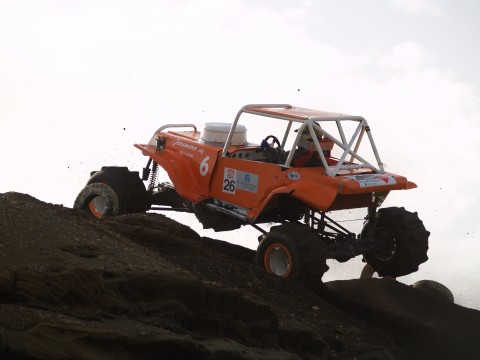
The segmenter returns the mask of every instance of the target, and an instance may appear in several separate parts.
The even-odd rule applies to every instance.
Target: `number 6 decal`
[[[208,160],[209,160],[209,156],[208,156],[204,158],[200,164],[200,169],[199,167],[200,173],[203,177],[204,176],[208,173],[209,169]]]

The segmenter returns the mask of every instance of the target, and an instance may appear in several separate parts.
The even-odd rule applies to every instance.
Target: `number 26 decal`
[[[200,164],[199,170],[201,175],[201,176],[205,176],[208,172],[209,170],[208,159],[209,161],[209,156],[208,156],[204,158]]]
[[[236,186],[235,185],[235,180],[224,179],[224,185],[223,190],[224,192],[235,193]]]

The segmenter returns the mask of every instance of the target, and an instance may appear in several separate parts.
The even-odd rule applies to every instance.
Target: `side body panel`
[[[189,137],[176,135],[169,133],[161,133],[160,135],[166,139],[163,150],[159,151],[152,145],[144,145],[136,144],[135,146],[161,166],[165,170],[180,196],[195,203],[204,200],[209,197],[209,185],[213,170],[220,151],[221,147],[209,145],[196,141],[196,136]]]
[[[374,173],[367,169],[344,171],[335,177],[325,175],[323,166],[286,168],[263,161],[256,161],[234,157],[240,150],[245,148],[232,146],[229,150],[230,157],[221,157],[222,147],[203,143],[199,139],[200,132],[162,132],[156,134],[166,140],[163,149],[159,150],[153,145],[134,145],[165,169],[180,196],[195,203],[211,198],[218,199],[246,210],[248,220],[253,222],[257,219],[273,197],[280,194],[288,194],[309,206],[320,211],[339,210],[337,209],[370,206],[373,192],[387,193],[391,190],[409,189],[416,186],[404,177],[387,173]]]
[[[210,191],[211,197],[220,199],[243,208],[249,209],[256,208],[271,192],[277,188],[285,186],[287,182],[281,167],[275,164],[246,160],[231,158],[219,158],[216,164],[211,183]]]

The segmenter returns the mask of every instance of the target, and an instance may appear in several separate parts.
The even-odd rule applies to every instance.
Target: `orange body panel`
[[[229,157],[220,157],[223,147],[219,144],[214,145],[205,143],[199,140],[200,132],[174,132],[170,131],[155,134],[167,140],[162,149],[157,149],[153,144],[135,146],[165,169],[180,196],[195,203],[211,198],[220,200],[244,209],[249,221],[254,222],[271,199],[277,194],[287,194],[320,211],[326,211],[333,209],[364,206],[371,198],[359,194],[387,193],[391,190],[409,189],[417,186],[404,177],[388,173],[374,173],[368,169],[341,171],[335,178],[325,175],[323,167],[297,167],[285,168],[276,164],[244,158],[234,157],[236,154],[259,151],[259,146],[231,146],[228,150]]]

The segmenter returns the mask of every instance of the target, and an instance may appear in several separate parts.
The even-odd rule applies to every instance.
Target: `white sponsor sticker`
[[[300,173],[299,173],[295,171],[291,171],[287,173],[287,178],[293,181],[300,180],[301,176]]]
[[[241,171],[237,171],[237,188],[248,192],[257,193],[258,189],[258,175],[251,173]]]
[[[231,194],[235,194],[237,189],[253,193],[257,193],[258,189],[258,184],[259,176],[256,174],[241,171],[229,168],[224,168],[224,177],[222,185],[222,191]]]
[[[389,185],[393,185],[397,183],[394,177],[390,175],[380,174],[358,174],[360,175],[347,176],[345,177],[355,180],[359,183],[361,188],[368,187],[380,186]]]
[[[225,168],[224,171],[224,178],[223,182],[222,187],[223,192],[234,194],[236,193],[236,175],[237,171],[234,169],[229,168]]]

